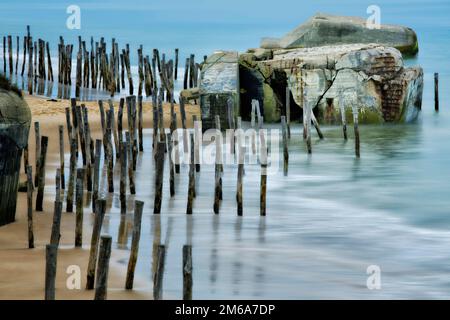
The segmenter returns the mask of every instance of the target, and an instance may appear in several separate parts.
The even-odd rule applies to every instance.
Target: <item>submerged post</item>
[[[107,296],[108,275],[109,271],[109,263],[111,252],[111,248],[112,238],[108,235],[104,235],[106,236],[101,236],[99,256],[98,261],[98,265],[96,279],[97,277],[95,295],[94,300],[106,300]]]
[[[162,296],[162,292],[163,276],[164,270],[165,250],[165,246],[163,245],[159,245],[158,250],[156,268],[154,275],[153,292],[153,298],[156,300],[161,300]]]
[[[165,150],[165,142],[159,142],[157,146],[156,154],[155,183],[155,191],[154,210],[154,214],[160,214],[161,210],[162,195],[163,185],[164,160]]]
[[[434,92],[435,106],[435,110],[436,112],[439,111],[439,75],[438,73],[434,73]]]
[[[128,264],[127,275],[126,280],[125,289],[129,290],[133,288],[134,276],[135,268],[137,260],[141,230],[141,223],[143,210],[144,202],[136,200],[135,203],[134,222],[133,229],[132,242],[129,261]]]
[[[55,289],[57,262],[57,246],[52,244],[46,244],[46,260],[45,283],[45,300],[55,300]]]
[[[98,247],[101,230],[104,217],[105,213],[106,204],[106,200],[100,199],[96,201],[96,212],[94,224],[92,233],[89,259],[87,273],[86,289],[91,291],[94,287],[95,277],[95,271],[97,263],[98,251]]]
[[[184,245],[183,248],[183,300],[192,300],[192,246],[188,245]]]

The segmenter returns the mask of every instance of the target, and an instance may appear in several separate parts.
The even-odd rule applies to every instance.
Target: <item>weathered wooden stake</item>
[[[87,273],[86,289],[91,291],[94,287],[95,277],[95,273],[97,262],[99,242],[100,235],[106,208],[106,200],[102,199],[98,199],[100,200],[96,200],[96,208],[94,224],[92,233],[89,259]]]
[[[82,247],[83,222],[83,201],[84,183],[85,169],[77,169],[76,190],[76,218],[75,241],[75,247]]]
[[[321,131],[320,126],[313,112],[311,112],[311,116],[312,122],[315,128],[320,139],[324,139],[323,133]]]
[[[135,187],[135,176],[133,168],[132,157],[132,144],[130,134],[128,130],[126,133],[126,143],[128,151],[128,167],[129,185],[130,193],[133,194],[137,193],[136,192]]]
[[[183,248],[183,300],[192,300],[192,287],[193,283],[192,278],[192,271],[193,267],[192,260],[192,246],[188,245],[184,245]]]
[[[65,164],[64,157],[64,127],[65,126],[61,125],[59,127],[59,145],[60,161],[61,185],[61,189],[64,190],[65,188],[65,172],[64,168]]]
[[[358,111],[357,106],[356,106],[352,108],[353,110],[354,129],[355,141],[355,154],[357,158],[360,158],[360,139],[358,121]]]
[[[216,116],[216,126],[219,126],[219,129],[216,128],[215,144],[216,148],[215,171],[215,185],[214,202],[213,209],[215,214],[219,214],[220,206],[220,201],[222,197],[222,172],[221,168],[223,164],[222,163],[222,134],[220,130],[220,121],[219,116]]]
[[[41,150],[39,164],[39,171],[38,188],[36,200],[36,211],[43,211],[43,199],[44,195],[45,179],[45,173],[46,157],[48,142],[48,137],[44,136],[42,136],[41,141]]]
[[[127,162],[127,155],[128,151],[127,149],[128,147],[126,141],[121,144],[120,167],[121,171],[120,172],[120,200],[121,214],[126,214],[127,209],[126,204],[126,187],[127,169],[128,171]]]
[[[290,103],[290,90],[288,86],[286,88],[286,116],[287,134],[287,138],[290,139],[291,137],[291,131],[290,124],[291,120]]]
[[[113,177],[114,164],[113,149],[111,137],[111,130],[113,114],[110,110],[110,112],[108,112],[107,123],[105,133],[104,140],[106,140],[107,152],[107,158],[106,156],[108,167],[107,171],[108,187],[108,191],[111,193],[115,192],[114,191],[114,175]]]
[[[283,165],[284,170],[283,171],[285,176],[287,176],[288,172],[288,163],[289,159],[288,144],[287,129],[286,118],[283,116],[281,116],[282,134],[284,162],[283,161],[284,167]]]
[[[50,244],[54,245],[59,246],[60,237],[61,237],[60,233],[60,229],[62,210],[62,201],[55,201],[54,204],[54,210],[52,226],[50,242]]]
[[[153,292],[153,298],[156,300],[161,300],[162,298],[162,293],[163,275],[164,271],[165,251],[165,246],[163,245],[159,245],[158,250],[156,268],[154,275]]]
[[[139,151],[141,152],[144,150],[143,145],[143,98],[144,97],[140,96],[138,98],[138,126],[139,146]]]
[[[242,217],[243,213],[243,179],[244,169],[245,151],[245,147],[241,146],[240,145],[239,152],[238,174],[237,181],[237,190],[236,194],[237,206],[237,215]]]
[[[76,139],[72,137],[71,142],[71,146],[70,165],[69,178],[68,185],[68,189],[66,201],[66,211],[69,212],[73,212],[73,206],[74,186],[75,182],[76,166]]]
[[[195,178],[194,149],[194,138],[193,134],[190,134],[190,154],[189,177],[188,194],[187,209],[186,214],[187,214],[191,215],[193,210],[193,200],[195,197]]]
[[[99,180],[100,174],[99,172],[100,168],[100,164],[101,150],[102,140],[98,139],[96,140],[95,149],[95,153],[94,172],[93,191],[92,202],[92,206],[93,212],[97,212],[96,207],[98,197],[99,185]]]
[[[201,144],[201,122],[197,121],[197,116],[193,114],[194,132],[194,153],[195,151],[194,157],[196,172],[200,172],[201,164],[201,150],[200,152]]]
[[[173,147],[172,134],[168,133],[166,137],[167,137],[168,148],[169,154],[168,152],[169,164],[169,169],[170,177],[169,181],[170,185],[170,194],[172,198],[175,194],[175,172],[174,168],[173,155],[172,156],[173,151]]]
[[[347,134],[347,130],[346,117],[345,110],[344,99],[341,97],[340,96],[339,103],[340,111],[341,115],[341,119],[343,128],[343,134],[345,142],[348,139]]]
[[[165,147],[165,142],[158,142],[156,153],[156,157],[155,178],[155,191],[154,210],[154,214],[160,214],[161,210],[162,195],[163,183],[164,163]]]
[[[27,166],[26,175],[27,173],[27,203],[28,233],[28,245],[29,249],[34,248],[34,242],[33,223],[33,211],[32,207],[33,187],[32,172],[32,168],[31,166]]]
[[[40,125],[38,121],[34,122],[35,136],[35,166],[36,170],[35,175],[35,187],[39,186],[38,185],[39,175],[39,168],[40,168],[39,164],[41,148],[41,146]]]
[[[106,300],[107,298],[108,275],[109,271],[109,263],[111,252],[112,237],[108,235],[103,235],[105,236],[101,236],[100,246],[96,279],[95,291],[95,295],[94,300]]]
[[[55,300],[55,282],[56,278],[57,260],[57,246],[52,244],[46,244],[46,260],[45,283],[45,300]]]
[[[125,289],[130,290],[133,288],[134,276],[135,269],[138,255],[139,245],[141,230],[141,225],[142,217],[144,202],[136,200],[135,203],[134,221],[131,247],[130,256],[128,264],[127,275],[126,280]]]
[[[260,155],[261,171],[261,175],[260,198],[260,213],[261,217],[266,215],[266,204],[267,182],[267,149],[265,136],[263,131],[260,131]]]
[[[438,73],[434,73],[434,92],[435,106],[435,110],[436,112],[439,111],[439,75]]]

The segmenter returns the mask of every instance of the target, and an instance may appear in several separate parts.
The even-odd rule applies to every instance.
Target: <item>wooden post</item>
[[[70,115],[70,111],[69,107],[66,107],[65,110],[66,118],[66,122],[68,138],[69,143],[71,143],[72,132],[72,128]]]
[[[75,247],[82,247],[83,220],[83,203],[84,181],[85,169],[77,169],[76,190],[76,218],[75,241]]]
[[[34,122],[35,136],[35,166],[36,170],[35,175],[35,187],[39,186],[38,185],[39,175],[39,170],[40,166],[39,164],[41,149],[41,142],[40,129],[40,125],[38,121]]]
[[[38,188],[36,200],[36,211],[43,211],[43,199],[44,195],[45,179],[45,173],[46,157],[48,142],[48,137],[44,136],[42,136],[41,141],[41,151],[39,163],[39,171]]]
[[[286,88],[286,116],[287,134],[287,138],[290,139],[291,137],[290,120],[291,122],[290,105],[290,90],[288,86]]]
[[[116,152],[116,158],[119,158],[120,156],[119,142],[117,130],[115,122],[115,118],[114,105],[111,99],[109,99],[108,102],[110,107],[111,119],[111,127],[114,143],[115,148]]]
[[[100,176],[99,172],[100,168],[100,164],[101,150],[102,140],[98,139],[96,140],[95,149],[95,155],[94,172],[93,191],[92,202],[92,206],[93,212],[97,212],[96,207],[98,197],[99,185],[99,176]]]
[[[304,131],[308,154],[312,154],[311,135],[310,129],[311,125],[311,107],[305,98],[304,108],[303,106],[304,120]]]
[[[88,114],[88,110],[85,105],[82,105],[83,121],[84,125],[84,129],[86,148],[86,158],[87,162],[86,169],[86,182],[87,190],[88,192],[92,192],[92,164],[95,156],[94,155],[94,151],[93,144],[90,132],[90,128]]]
[[[266,142],[264,134],[264,130],[259,132],[260,136],[260,155],[261,171],[261,175],[260,198],[260,215],[265,217],[266,213],[266,204],[267,182],[267,149]]]
[[[288,144],[287,129],[286,118],[283,116],[281,116],[282,132],[283,147],[284,163],[283,169],[284,167],[284,175],[287,176],[288,172],[288,163],[289,159]]]
[[[143,98],[144,97],[140,96],[138,98],[138,126],[139,146],[139,151],[142,152],[143,152],[144,148],[143,147]]]
[[[177,113],[174,113],[172,119],[170,132],[171,130],[171,138],[168,140],[172,142],[172,145],[172,146],[174,150],[174,155],[175,159],[174,164],[175,169],[175,173],[179,174],[180,170],[180,164],[179,143],[179,137],[177,129]],[[176,141],[176,144],[173,143]]]
[[[85,166],[87,163],[87,157],[86,144],[84,130],[84,126],[83,119],[80,106],[76,106],[75,109],[75,113],[77,120],[77,132],[79,137],[80,145],[82,153],[83,165]]]
[[[187,209],[186,214],[191,215],[193,210],[193,200],[195,197],[195,175],[194,154],[194,138],[193,134],[190,134],[190,154],[189,177],[188,194]]]
[[[123,109],[125,101],[125,99],[123,98],[121,98],[119,104],[118,115],[117,122],[117,126],[119,142],[119,150],[121,150],[121,145],[123,142]]]
[[[339,99],[339,104],[341,116],[341,118],[343,129],[343,134],[345,142],[348,138],[347,137],[347,129],[346,120],[345,109],[344,100],[342,96]]]
[[[161,300],[162,298],[162,293],[163,275],[164,271],[165,251],[165,246],[163,245],[159,245],[158,248],[158,253],[157,258],[156,269],[154,275],[153,292],[153,296],[154,300]]]
[[[9,62],[9,71],[11,76],[13,73],[13,56],[12,51],[13,53],[12,44],[12,36],[10,35],[8,35],[8,44]]]
[[[75,181],[76,163],[76,139],[72,137],[71,142],[71,147],[70,166],[68,188],[68,189],[66,201],[66,211],[69,212],[73,212],[73,205],[74,185]]]
[[[434,73],[434,91],[435,107],[435,111],[438,112],[439,110],[439,75],[438,73]]]
[[[220,203],[222,192],[222,172],[221,168],[223,164],[222,163],[222,134],[220,130],[220,119],[218,115],[216,117],[216,131],[215,142],[216,148],[215,171],[215,185],[214,202],[213,209],[215,214],[219,214]]]
[[[316,130],[318,135],[321,140],[324,139],[323,133],[321,131],[320,126],[313,112],[311,112],[311,119],[314,126]]]
[[[132,194],[136,194],[135,187],[135,179],[133,167],[132,158],[132,147],[130,134],[127,130],[126,135],[126,144],[128,152],[128,167],[129,185],[130,193]]]
[[[127,209],[126,204],[126,187],[127,169],[128,171],[127,164],[127,153],[128,153],[127,149],[128,147],[126,142],[125,142],[121,144],[120,166],[121,164],[120,169],[121,169],[120,174],[120,200],[121,214],[126,214]]]
[[[6,74],[6,38],[7,37],[3,36],[3,68],[4,72],[2,73]]]
[[[96,211],[94,223],[91,240],[90,252],[87,273],[86,289],[91,291],[94,287],[95,277],[95,271],[97,262],[98,252],[98,247],[100,235],[105,213],[106,205],[106,200],[102,199],[96,200]]]
[[[163,185],[164,161],[165,149],[165,142],[159,142],[157,147],[156,154],[155,183],[155,191],[154,210],[154,214],[160,214],[161,210],[162,195]]]
[[[60,233],[60,229],[62,210],[62,201],[55,201],[54,204],[54,210],[52,226],[50,242],[50,244],[54,245],[59,246],[60,237],[61,237]]]
[[[61,201],[61,172],[60,168],[58,168],[56,169],[55,186],[55,201]]]
[[[358,121],[358,110],[357,106],[355,106],[352,108],[353,114],[354,126],[355,144],[355,154],[357,158],[360,158],[360,139]]]
[[[177,80],[178,70],[178,66],[179,54],[179,50],[177,47],[175,50],[175,60],[174,75],[174,79]]]
[[[175,194],[175,174],[173,158],[173,147],[172,134],[168,133],[167,137],[168,149],[169,153],[168,154],[169,162],[169,166],[170,180],[169,178],[170,186],[170,195],[172,198]]]
[[[61,185],[61,189],[65,190],[65,172],[64,168],[65,164],[64,157],[64,127],[65,126],[61,125],[59,127],[59,143],[60,163]]]
[[[144,202],[136,200],[135,203],[134,221],[131,247],[130,256],[128,264],[127,275],[126,280],[125,289],[130,290],[133,288],[134,276],[135,269],[138,255],[139,245],[141,230],[141,225],[142,217]]]
[[[27,166],[26,175],[27,173],[27,203],[28,233],[28,245],[29,249],[34,248],[34,242],[33,223],[33,211],[32,207],[33,187],[32,172],[32,168],[31,166]]]
[[[200,172],[201,156],[200,148],[201,146],[201,122],[197,121],[197,116],[193,114],[194,132],[194,153],[195,151],[194,157],[196,172]]]
[[[94,300],[106,300],[107,296],[108,275],[109,269],[109,263],[111,252],[112,237],[108,235],[104,235],[106,236],[101,236],[100,247],[98,262],[97,272],[96,276],[95,295]]]
[[[186,58],[185,67],[184,79],[183,84],[183,88],[184,90],[188,89],[188,79],[189,71],[190,59],[188,58]]]
[[[193,267],[192,262],[192,246],[188,245],[184,245],[183,248],[183,300],[192,300],[192,283],[193,285],[192,276],[192,271]]]
[[[114,165],[113,148],[111,138],[111,128],[113,115],[111,111],[111,109],[109,113],[108,111],[107,123],[105,133],[104,140],[106,140],[107,150],[107,157],[108,168],[107,172],[108,186],[108,191],[111,193],[115,192],[114,191],[114,179],[113,175]]]
[[[19,54],[19,47],[20,45],[19,40],[19,36],[16,36],[16,59],[15,72],[16,76],[18,74],[18,70]]]
[[[45,283],[45,300],[55,300],[55,282],[56,278],[57,260],[57,246],[52,244],[46,244],[46,260]]]
[[[237,190],[236,194],[237,206],[237,215],[242,217],[243,213],[243,177],[244,169],[245,151],[245,147],[241,146],[240,145],[239,152],[238,174],[237,181]]]

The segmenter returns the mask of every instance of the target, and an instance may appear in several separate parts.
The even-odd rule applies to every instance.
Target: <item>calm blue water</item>
[[[416,123],[403,125],[361,126],[361,160],[354,159],[352,136],[345,144],[339,127],[324,127],[325,140],[321,141],[313,134],[313,156],[307,156],[300,134],[300,124],[294,126],[290,149],[289,177],[284,177],[281,172],[268,180],[268,216],[264,219],[258,218],[259,166],[247,166],[244,181],[244,218],[237,218],[234,197],[236,182],[236,167],[225,167],[224,190],[225,197],[219,218],[212,214],[213,167],[202,166],[193,217],[185,217],[187,168],[182,168],[182,174],[177,179],[177,196],[169,200],[167,178],[161,218],[153,216],[153,170],[141,164],[151,162],[150,135],[138,169],[137,198],[146,202],[138,270],[149,282],[151,278],[152,243],[166,243],[168,247],[164,285],[165,297],[179,298],[181,294],[181,249],[183,244],[192,243],[194,255],[194,298],[450,298],[450,181],[450,97],[448,88],[450,77],[450,1],[376,1],[381,8],[382,23],[396,23],[410,26],[419,34],[420,52],[416,58],[406,61],[409,66],[419,64],[424,68],[425,80],[422,115]],[[31,25],[34,36],[44,37],[55,45],[60,34],[74,43],[79,33],[84,37],[115,37],[121,45],[128,41],[135,50],[140,43],[147,49],[157,47],[163,52],[172,52],[178,46],[182,58],[193,52],[200,57],[217,49],[243,50],[258,46],[261,36],[281,36],[316,12],[366,16],[366,9],[373,1],[304,1],[292,0],[164,1],[76,1],[82,7],[82,30],[73,32],[65,28],[67,1],[3,1],[0,5],[0,24],[2,33],[23,35],[26,23]],[[105,230],[118,239],[121,219],[117,193],[109,196],[111,211],[105,222]],[[366,288],[366,268],[373,264],[381,267],[382,289],[371,291]],[[440,73],[441,112],[434,114],[432,77],[434,72]],[[50,160],[47,174],[53,178],[58,161],[58,155]],[[129,245],[130,232],[124,244],[116,243],[116,251]]]

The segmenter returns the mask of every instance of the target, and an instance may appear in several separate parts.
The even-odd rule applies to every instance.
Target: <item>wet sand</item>
[[[35,249],[28,249],[26,193],[19,193],[15,223],[0,227],[0,299],[44,299],[45,261],[45,245],[49,242],[53,215],[53,200],[49,196],[44,197],[44,212],[33,212]],[[58,252],[56,290],[56,299],[93,299],[94,291],[84,291],[91,233],[90,222],[92,218],[91,210],[85,207],[84,214],[83,248],[74,248],[75,228],[75,215],[71,213],[65,213],[65,203],[63,203],[63,213],[61,225],[61,233],[60,248]],[[49,141],[47,158],[59,156],[58,125],[66,125],[65,114],[65,107],[70,106],[70,101],[64,100],[54,101],[32,96],[25,97],[32,113],[32,122],[29,138],[29,161],[35,171],[35,159],[34,155],[35,145],[34,127],[33,122],[39,121],[41,136],[45,135],[49,137]],[[141,279],[139,275],[135,274],[134,290],[127,292],[124,288],[129,251],[113,248],[111,257],[108,287],[108,299],[152,299],[152,293],[151,282],[147,279]],[[100,118],[97,101],[85,102],[88,108],[92,139],[101,139]],[[65,272],[70,265],[78,265],[81,270],[81,290],[67,290],[66,280],[71,276]],[[144,103],[143,107],[144,117],[144,128],[152,128],[152,110],[151,103]],[[55,181],[54,172],[46,172],[46,193],[54,189]],[[187,125],[191,126],[192,114],[199,114],[198,106],[186,105]],[[164,104],[165,126],[169,127],[170,113],[170,104]],[[68,152],[67,132],[65,132],[65,151]],[[127,127],[126,114],[124,111],[124,131]],[[26,178],[21,167],[21,182]],[[118,109],[118,102],[114,102],[116,114]],[[175,112],[179,113],[179,106],[175,104]],[[66,156],[66,170],[68,166],[68,160]],[[178,116],[179,126],[181,126],[181,120]],[[105,110],[109,108],[106,103]]]

